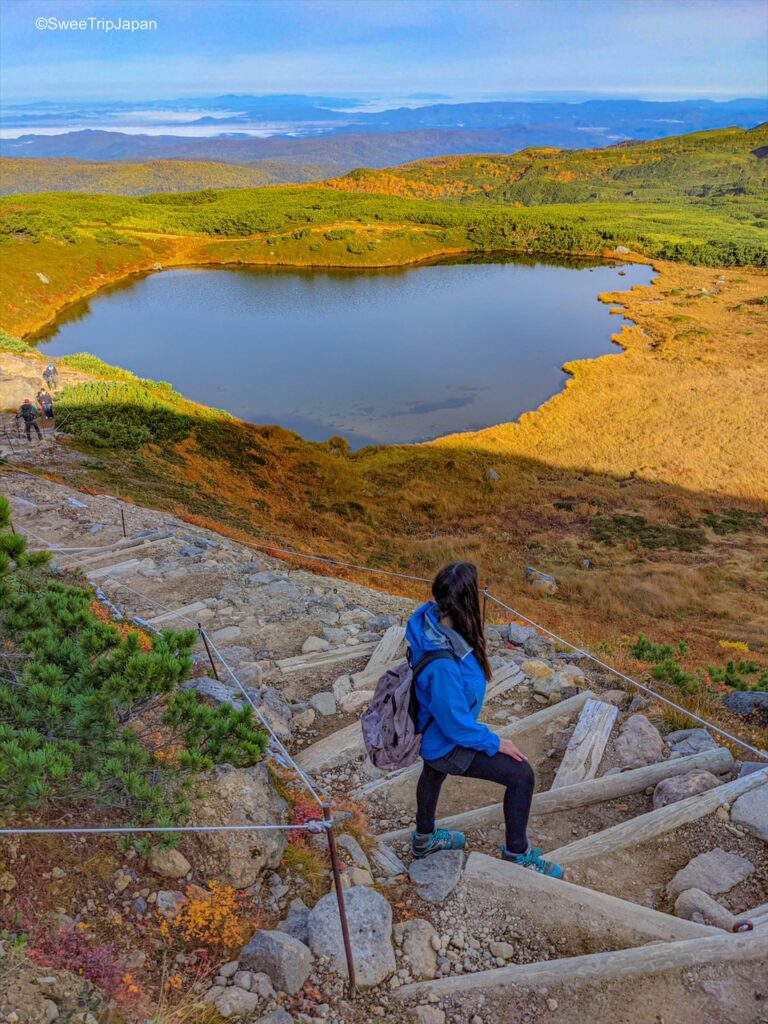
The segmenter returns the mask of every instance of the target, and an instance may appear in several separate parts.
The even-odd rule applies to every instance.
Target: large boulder
[[[276,931],[258,931],[240,953],[239,960],[241,968],[265,974],[269,978],[275,989],[292,995],[299,991],[307,980],[312,968],[312,954],[305,944],[286,932]]]
[[[768,783],[765,783],[738,797],[731,807],[731,821],[762,839],[768,842]]]
[[[727,710],[746,718],[754,718],[759,724],[768,724],[768,691],[737,691],[728,695],[724,698],[723,705]]]
[[[740,855],[727,852],[719,847],[694,857],[682,870],[678,871],[667,887],[668,894],[673,897],[688,889],[698,889],[711,896],[726,893],[754,873],[755,867],[748,859]]]
[[[248,768],[238,769],[228,765],[219,766],[202,778],[199,789],[200,796],[195,805],[195,820],[200,825],[239,825],[281,823],[285,820],[287,803],[277,793],[266,765],[262,763]],[[196,865],[202,877],[239,888],[245,888],[253,884],[265,869],[275,869],[279,864],[286,844],[285,833],[277,830],[268,831],[196,833],[194,840],[198,851]]]
[[[654,810],[688,797],[701,794],[719,785],[720,781],[714,774],[705,770],[697,769],[681,775],[669,777],[660,781],[654,789],[653,798]]]
[[[667,749],[659,732],[645,716],[637,714],[630,717],[623,726],[615,742],[615,753],[618,766],[623,770],[638,768],[662,761]]]
[[[152,872],[166,878],[179,879],[185,877],[191,870],[191,865],[179,850],[160,847],[154,847],[147,856],[147,865]]]
[[[23,376],[4,377],[0,375],[0,410],[17,410],[24,400],[28,398],[34,402],[36,394],[42,384],[42,378],[35,378]]]
[[[372,987],[380,983],[395,971],[396,965],[391,939],[392,927],[392,913],[388,901],[379,892],[365,886],[354,886],[344,892],[357,983],[360,988]],[[310,947],[316,955],[331,958],[333,970],[346,978],[348,974],[336,895],[332,892],[321,898],[309,914],[308,925]]]

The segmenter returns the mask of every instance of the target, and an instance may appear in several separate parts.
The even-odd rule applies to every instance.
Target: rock
[[[294,1018],[286,1010],[279,1008],[257,1019],[253,1024],[294,1024]]]
[[[554,674],[552,667],[545,662],[535,659],[523,661],[520,667],[524,674],[530,678],[538,681],[552,677]]]
[[[370,870],[370,862],[365,852],[358,841],[351,835],[345,833],[338,836],[337,841],[337,846],[346,851],[351,859],[354,865],[362,869]]]
[[[227,979],[233,977],[239,968],[239,961],[231,961],[219,967],[218,972],[219,975]]]
[[[256,689],[246,687],[246,691],[258,710],[267,720],[274,731],[281,740],[290,740],[291,730],[292,714],[288,703],[284,696],[276,689],[270,685]]]
[[[180,909],[187,901],[187,897],[181,891],[169,891],[165,890],[157,893],[155,905],[158,912],[164,916],[167,920],[173,920],[177,915]]]
[[[627,697],[626,691],[616,689],[614,690],[605,691],[599,694],[599,699],[615,706],[620,709],[624,707]]]
[[[291,901],[285,918],[276,925],[276,929],[287,933],[306,945],[309,945],[308,928],[308,921],[309,909],[301,898],[296,898]]]
[[[533,692],[550,700],[553,698],[555,703],[561,699],[561,690],[562,682],[558,674],[554,674],[547,677],[539,678],[535,678],[533,682]]]
[[[564,729],[554,729],[549,738],[553,749],[561,752],[566,750],[569,744],[575,729],[575,725]]]
[[[714,774],[705,770],[694,770],[682,775],[665,778],[655,786],[653,797],[653,807],[656,809],[689,797],[703,793],[718,786],[721,782]]]
[[[263,973],[259,972],[257,973],[252,973],[251,980],[251,992],[258,994],[262,1000],[269,1001],[275,998],[276,993],[268,976]]]
[[[537,658],[552,657],[554,653],[554,643],[550,638],[541,636],[537,634],[524,642],[523,649],[530,657]]]
[[[527,641],[538,637],[537,631],[532,627],[525,627],[511,622],[505,629],[506,638],[510,643],[521,646]]]
[[[746,858],[737,854],[729,853],[719,847],[707,852],[696,856],[682,869],[676,874],[667,887],[667,891],[670,896],[675,896],[687,889],[699,889],[711,896],[727,892],[755,872],[755,866]]]
[[[46,1024],[49,1024],[54,1021],[59,1017],[59,1008],[55,1002],[47,999],[44,1002],[42,1007]]]
[[[200,778],[199,798],[195,806],[196,823],[204,825],[280,823],[285,820],[286,803],[277,793],[266,765],[262,763],[248,768],[238,769],[223,764]],[[245,888],[255,883],[264,870],[279,866],[286,842],[284,833],[277,830],[272,831],[196,833],[194,842],[198,852],[197,865],[201,877],[239,888]]]
[[[755,717],[759,723],[768,723],[768,691],[757,691],[747,692],[737,691],[726,696],[722,705],[728,710],[743,717]]]
[[[392,913],[388,901],[373,889],[357,885],[345,891],[345,899],[358,986],[368,988],[378,984],[394,972],[396,965],[391,941]],[[346,978],[347,970],[337,903],[335,893],[330,893],[320,899],[310,913],[308,919],[310,947],[316,955],[330,958],[333,970]]]
[[[419,918],[414,918],[407,921],[401,926],[403,954],[409,964],[414,980],[430,980],[435,977],[437,968],[437,956],[432,940],[439,935],[430,922]]]
[[[153,847],[147,858],[147,865],[152,872],[166,878],[179,879],[185,877],[191,870],[191,864],[178,850],[159,847]]]
[[[234,985],[247,991],[250,991],[253,976],[253,972],[246,970],[238,970],[234,975],[232,980]]]
[[[762,839],[768,842],[768,783],[763,783],[752,790],[738,797],[731,807],[731,821]]]
[[[426,1004],[415,1007],[411,1013],[411,1019],[414,1024],[445,1024],[446,1018],[445,1012],[436,1006]]]
[[[619,735],[615,741],[615,753],[619,767],[624,770],[641,767],[658,762],[663,760],[667,749],[659,732],[644,716],[637,714],[629,718],[622,727]]]
[[[615,247],[614,251],[618,254],[625,255],[629,254],[632,251],[628,247],[621,245]]]
[[[633,714],[637,712],[645,709],[650,705],[650,701],[646,698],[639,695],[634,695],[629,705],[628,712],[629,714]]]
[[[357,713],[367,706],[373,698],[374,694],[374,690],[357,690],[343,696],[339,702],[340,707],[343,712],[347,714]]]
[[[305,944],[284,931],[258,931],[240,953],[239,960],[241,968],[265,974],[276,989],[292,995],[299,991],[307,980],[312,968],[312,954]]]
[[[328,640],[315,636],[309,636],[302,646],[302,653],[307,654],[318,653],[327,651],[331,649],[331,645]]]
[[[313,694],[309,699],[309,704],[315,711],[324,716],[329,716],[335,714],[337,709],[336,700],[332,692],[327,691]]]
[[[508,942],[500,941],[491,941],[489,944],[489,950],[494,957],[506,960],[512,958],[516,948]]]
[[[213,1001],[219,1015],[226,1019],[240,1017],[257,1009],[261,1000],[258,995],[247,991],[239,987],[229,987],[221,990],[221,995]]]
[[[493,469],[488,469],[485,474],[485,479],[488,481],[495,481],[500,480],[501,477],[497,471]]]
[[[705,892],[697,888],[685,889],[677,898],[674,907],[675,916],[698,923],[718,927],[730,932],[736,919],[729,911]]]
[[[561,675],[571,677],[571,681],[582,685],[586,680],[585,672],[578,666],[573,664],[566,664],[561,667],[559,671]]]
[[[0,872],[0,892],[8,893],[14,890],[17,886],[17,880],[12,874],[6,871]]]
[[[210,635],[217,645],[236,639],[241,635],[242,631],[240,627],[232,625],[217,630]]]
[[[306,729],[312,726],[316,717],[316,711],[312,708],[306,708],[304,710],[294,714],[291,722],[298,728]]]
[[[372,856],[378,866],[386,877],[390,878],[398,875],[407,873],[406,867],[400,858],[384,842],[379,842],[376,849],[373,851]]]
[[[421,898],[433,903],[441,903],[452,891],[460,880],[464,862],[464,854],[462,850],[442,850],[420,860],[414,860],[409,869],[409,876]]]
[[[679,756],[684,756],[699,753],[707,750],[716,748],[717,744],[707,731],[702,728],[680,730],[670,733],[665,738],[665,742],[672,752]]]
[[[340,701],[347,694],[349,694],[353,687],[351,676],[348,674],[344,674],[336,679],[332,686],[332,692],[337,701]]]
[[[768,761],[762,761],[758,762],[752,761],[744,761],[740,763],[739,778],[741,778],[768,767]]]
[[[373,886],[373,878],[370,870],[361,867],[353,866],[348,872],[350,880],[351,886]]]

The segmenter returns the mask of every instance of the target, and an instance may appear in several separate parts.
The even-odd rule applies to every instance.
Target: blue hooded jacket
[[[449,650],[456,660],[439,659],[426,666],[417,676],[415,690],[418,706],[417,728],[422,734],[421,757],[428,762],[443,757],[458,746],[480,751],[490,756],[498,752],[501,738],[485,725],[477,721],[486,693],[485,676],[473,650],[457,632],[441,624],[436,603],[431,601],[417,609],[407,624],[406,635],[414,666],[428,651]]]

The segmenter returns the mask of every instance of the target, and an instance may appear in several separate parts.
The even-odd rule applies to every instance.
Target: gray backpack
[[[419,672],[433,661],[443,659],[455,660],[453,654],[447,650],[428,651],[412,668],[409,660],[389,670],[378,680],[373,698],[361,717],[363,738],[370,759],[374,766],[383,770],[391,770],[411,765],[418,759],[422,737],[416,727],[418,707],[415,694],[415,679]]]

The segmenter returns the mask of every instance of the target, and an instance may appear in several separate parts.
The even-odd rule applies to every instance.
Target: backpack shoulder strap
[[[427,651],[416,663],[411,666],[412,673],[414,678],[425,668],[434,661],[441,660],[449,660],[456,661],[455,656],[448,650],[442,649],[440,650]]]

